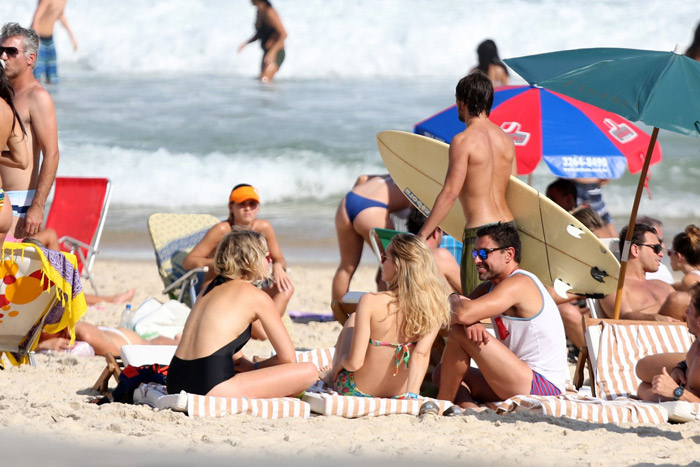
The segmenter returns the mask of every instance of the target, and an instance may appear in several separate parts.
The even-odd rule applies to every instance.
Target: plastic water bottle
[[[119,326],[121,327],[125,327],[125,326],[131,317],[132,313],[132,309],[131,304],[126,304],[125,309],[122,311]]]

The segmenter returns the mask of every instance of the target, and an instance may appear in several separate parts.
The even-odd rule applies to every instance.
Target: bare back
[[[418,368],[421,364],[412,357],[416,351],[428,352],[437,332],[417,339],[412,339],[402,334],[403,314],[397,308],[396,303],[392,303],[393,294],[389,292],[382,292],[374,294],[366,294],[362,299],[356,315],[356,335],[353,340],[358,339],[362,341],[356,344],[360,347],[366,346],[365,356],[363,365],[355,373],[355,380],[360,391],[380,397],[389,397],[406,392],[409,382],[410,370],[424,375],[427,368],[427,360],[424,368]],[[368,338],[376,341],[394,344],[418,343],[409,348],[409,369],[401,362],[398,369],[398,373],[394,377],[394,371],[396,367],[396,347],[370,344]],[[356,345],[353,341],[353,351]]]
[[[52,37],[55,23],[63,14],[67,0],[40,0],[33,20],[32,27],[40,37]]]
[[[229,343],[244,332],[247,328],[257,317],[257,311],[266,302],[271,302],[268,296],[247,282],[239,280],[226,282],[214,288],[207,294],[198,299],[188,317],[176,354],[180,358],[190,360],[208,356]]]
[[[466,221],[466,228],[472,228],[491,223],[513,220],[513,216],[507,205],[505,195],[514,165],[515,153],[512,139],[485,117],[472,120],[466,130],[454,137],[450,146],[450,171],[455,170],[465,178],[459,195]]]

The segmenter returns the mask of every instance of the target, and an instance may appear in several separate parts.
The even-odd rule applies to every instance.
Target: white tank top
[[[566,336],[561,316],[556,304],[539,279],[534,274],[521,269],[512,272],[511,277],[516,274],[522,274],[532,279],[540,292],[543,304],[542,309],[534,316],[530,318],[521,318],[500,314],[492,319],[495,334],[518,358],[526,363],[532,370],[537,372],[565,393],[565,382],[570,379],[567,360]]]

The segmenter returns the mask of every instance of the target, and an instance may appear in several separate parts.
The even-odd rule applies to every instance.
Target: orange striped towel
[[[597,363],[596,379],[597,385],[597,394],[604,399],[613,400],[619,397],[627,397],[635,395],[641,381],[636,377],[635,369],[637,362],[643,357],[654,354],[678,352],[687,352],[693,340],[686,327],[683,323],[657,323],[653,325],[637,324],[610,324],[603,321]]]
[[[643,402],[635,400],[619,398],[614,401],[607,401],[587,396],[566,395],[558,396],[544,396],[523,395],[510,398],[505,401],[487,404],[488,407],[500,413],[504,413],[516,411],[525,411],[558,417],[563,417],[595,423],[624,423],[657,424],[664,423],[668,420],[669,412],[660,404]]]

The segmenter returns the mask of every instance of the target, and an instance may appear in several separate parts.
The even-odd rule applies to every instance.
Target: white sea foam
[[[322,154],[307,150],[286,149],[273,155],[248,152],[226,154],[215,152],[203,155],[195,155],[188,153],[172,153],[162,148],[154,152],[116,147],[106,147],[92,144],[80,145],[64,144],[60,149],[62,153],[71,156],[62,158],[58,175],[109,177],[114,186],[113,203],[118,205],[143,206],[161,206],[167,208],[176,208],[184,206],[224,206],[232,187],[239,183],[250,183],[259,189],[265,202],[274,203],[305,200],[324,200],[351,186],[359,174],[366,171],[377,173],[385,170],[374,154],[365,154],[366,162],[340,165]],[[102,163],[94,164],[98,157]]]
[[[564,49],[606,46],[662,50],[673,50],[675,43],[687,48],[699,16],[696,2],[684,0],[650,1],[626,0],[615,1],[535,0],[450,1],[446,0],[357,0],[353,1],[301,0],[274,0],[289,35],[286,45],[287,59],[280,72],[279,78],[407,76],[445,77],[459,75],[476,63],[475,48],[486,37],[497,42],[503,58]],[[80,42],[79,52],[72,53],[67,36],[60,26],[56,29],[60,65],[68,64],[104,73],[124,72],[141,74],[157,72],[216,73],[244,76],[256,75],[261,54],[257,43],[237,55],[237,46],[253,35],[254,8],[245,0],[122,0],[115,2],[100,0],[70,0],[66,14]],[[29,24],[35,2],[14,2],[2,6],[4,20]]]

